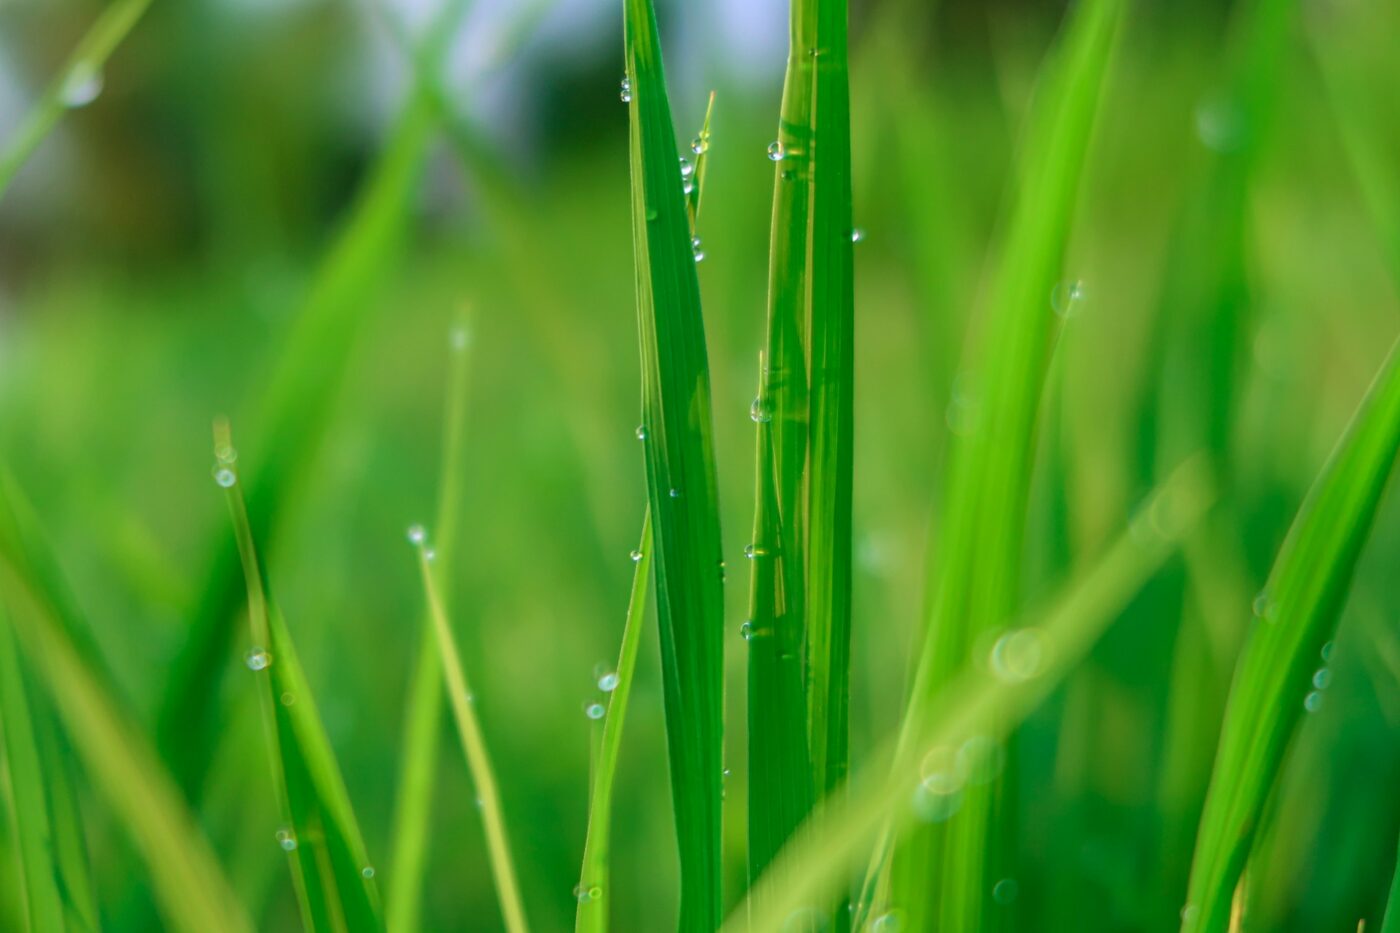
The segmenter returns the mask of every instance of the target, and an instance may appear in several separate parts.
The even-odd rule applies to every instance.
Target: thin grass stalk
[[[1380,933],[1400,933],[1400,852],[1398,852]]]
[[[67,110],[90,102],[94,88],[100,92],[103,68],[111,54],[136,25],[150,4],[150,0],[119,0],[106,6],[77,44],[57,78],[48,86],[0,152],[0,200],[4,195],[15,176],[57,124]]]
[[[578,902],[575,925],[576,933],[606,933],[613,896],[610,874],[612,801],[623,730],[643,628],[653,543],[650,510],[644,517],[641,538],[635,556],[634,574],[616,671],[604,675],[612,680],[591,782],[588,824],[579,885],[575,892]]]
[[[925,763],[931,758],[946,762],[951,750],[971,774],[983,773],[995,762],[995,745],[1056,688],[1121,612],[1126,603],[1156,573],[1214,500],[1213,483],[1200,457],[1187,462],[1147,499],[1127,531],[1109,546],[1085,574],[1070,584],[1042,613],[1031,614],[1010,631],[1022,648],[1035,644],[1035,651],[1018,652],[1024,663],[999,671],[974,662],[952,677],[913,736],[901,732],[868,758],[870,763],[853,777],[848,795],[821,804],[729,918],[725,931],[778,930],[845,884],[847,874],[881,837],[905,832],[928,803],[930,783]],[[907,930],[902,911],[891,911],[856,920],[855,928],[865,930],[867,921]]]
[[[487,842],[489,860],[505,926],[509,933],[526,933],[528,926],[507,836],[501,798],[474,705],[475,699],[469,687],[448,619],[436,575],[435,552],[429,545],[425,533],[416,529],[409,535],[417,552],[428,613],[432,621],[445,685],[465,759],[475,786]]]
[[[708,365],[692,236],[665,80],[654,8],[649,0],[624,0],[626,82],[628,87],[633,229],[643,381],[641,427],[655,545],[657,596],[671,784],[680,862],[680,930],[712,931],[720,921],[723,704],[723,607],[721,553]]]
[[[425,612],[410,685],[400,764],[399,793],[396,806],[388,898],[388,928],[396,933],[416,930],[420,926],[422,886],[425,874],[442,714],[442,684],[438,644],[430,615]],[[468,353],[470,342],[468,313],[464,305],[458,309],[448,337],[449,359],[442,429],[442,449],[435,525],[435,550],[445,566],[455,552],[461,524],[461,477],[465,454],[465,423],[469,378]],[[443,593],[444,606],[450,606],[450,588]]]
[[[261,707],[274,792],[285,825],[275,835],[282,849],[289,854],[289,864],[305,927],[311,931],[376,931],[384,929],[376,880],[344,783],[290,635],[277,608],[259,558],[257,541],[242,494],[236,464],[238,457],[226,420],[215,422],[215,481],[223,488],[246,581],[247,616],[252,639],[245,661],[253,676]]]
[[[1314,673],[1326,664],[1325,644],[1332,638],[1360,554],[1400,446],[1400,346],[1397,342],[1305,500],[1281,549],[1265,590],[1256,601],[1254,619],[1232,683],[1206,803],[1201,817],[1181,930],[1224,930],[1234,891],[1244,869],[1266,801],[1276,783],[1286,749],[1301,717],[1322,700],[1313,687]]]

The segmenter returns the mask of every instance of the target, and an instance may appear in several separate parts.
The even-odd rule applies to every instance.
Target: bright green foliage
[[[904,730],[906,737],[925,729],[930,704],[986,637],[1015,614],[1038,414],[1049,360],[1061,318],[1080,297],[1075,283],[1062,281],[1062,267],[1095,115],[1123,9],[1120,0],[1087,0],[1076,7],[1058,49],[1046,68],[1024,141],[1013,209],[980,338],[980,350],[965,373],[964,413],[951,452],[942,533],[932,559],[932,601]],[[994,782],[965,794],[958,819],[944,832],[937,826],[916,830],[894,858],[890,902],[906,912],[914,930],[934,924],[947,929],[979,929],[1002,856],[998,849],[998,785]]]
[[[1194,528],[1215,497],[1211,479],[1199,458],[1187,462],[1145,502],[1129,529],[1041,615],[1012,631],[1017,645],[1034,646],[1008,674],[971,662],[953,676],[931,704],[917,734],[901,733],[882,754],[872,756],[872,766],[856,776],[848,800],[832,799],[803,827],[731,918],[727,930],[753,930],[782,929],[784,922],[843,883],[847,873],[884,835],[899,833],[914,821],[920,795],[931,785],[927,762],[958,760],[957,772],[985,777],[992,762],[1000,760],[1000,744],[1084,656],[1136,592],[1159,570],[1185,534]],[[907,929],[908,910],[899,908],[856,916],[857,930]],[[972,788],[971,782],[958,791],[963,800]]]
[[[791,5],[789,54],[778,138],[770,152],[776,163],[769,278],[768,336],[753,413],[758,425],[757,481],[749,620],[749,874],[756,879],[807,812],[813,800],[840,785],[846,775],[851,583],[851,495],[853,439],[853,307],[849,100],[845,1],[799,0]]]
[[[626,72],[630,96],[632,213],[643,380],[642,433],[655,545],[657,595],[673,799],[681,866],[680,928],[688,931],[713,929],[719,921],[723,705],[722,682],[723,643],[722,570],[708,367],[691,228],[666,88],[654,10],[650,0],[628,0],[625,4]]]
[[[1326,643],[1332,639],[1357,560],[1400,446],[1400,352],[1394,349],[1299,511],[1278,556],[1267,587],[1255,603],[1256,616],[1234,678],[1205,809],[1201,819],[1182,930],[1225,930],[1234,893],[1254,839],[1265,803],[1276,781],[1289,741],[1306,709],[1320,704],[1323,695],[1313,692],[1313,674],[1326,663]]]
[[[1397,861],[1381,929],[1381,933],[1400,933],[1400,853],[1397,853]]]
[[[283,618],[274,601],[259,560],[257,544],[238,481],[236,458],[226,423],[216,426],[216,476],[224,487],[247,582],[247,613],[253,641],[245,660],[255,681],[264,718],[274,788],[285,825],[274,834],[282,849],[286,850],[301,908],[303,924],[308,931],[371,931],[384,929],[374,868],[368,857],[340,770]]]
[[[609,927],[611,831],[613,792],[623,729],[642,635],[653,544],[651,521],[649,511],[644,519],[617,667],[611,675],[614,679],[609,695],[590,793],[588,830],[579,884],[575,892],[578,902],[575,928],[578,933],[604,933]]]

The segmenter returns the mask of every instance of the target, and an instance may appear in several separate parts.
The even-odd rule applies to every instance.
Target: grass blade
[[[911,737],[925,727],[931,701],[966,662],[977,641],[1014,616],[1039,407],[1059,318],[1079,296],[1060,277],[1090,137],[1123,6],[1120,0],[1085,0],[1076,7],[1046,75],[1025,139],[1017,190],[982,337],[982,351],[968,375],[974,409],[951,446],[946,514],[933,566],[932,602],[904,730]],[[937,913],[940,929],[979,929],[997,860],[998,787],[994,781],[963,796],[959,819],[946,828],[933,826],[916,833],[897,856],[892,869],[892,902],[909,912],[911,927],[923,930]],[[930,883],[936,864],[942,864],[942,887]]]
[[[681,868],[680,929],[688,931],[713,930],[720,920],[723,699],[723,614],[720,535],[712,431],[709,372],[690,224],[667,95],[654,7],[649,0],[624,0],[625,54],[629,95],[632,212],[643,379],[643,438],[655,548],[657,595],[671,780]]]
[[[100,90],[103,67],[111,54],[136,24],[149,6],[151,0],[119,0],[106,6],[78,43],[59,75],[48,87],[0,153],[0,199],[4,195],[16,174],[56,125],[66,110],[89,102],[94,82]]]
[[[412,931],[420,928],[421,892],[425,870],[434,779],[439,755],[439,736],[442,712],[442,688],[439,651],[430,616],[425,612],[417,657],[411,677],[401,759],[400,788],[396,811],[388,908],[388,928],[393,931]],[[449,337],[449,368],[443,420],[443,444],[436,519],[437,533],[435,547],[440,560],[454,553],[460,525],[461,470],[464,457],[465,423],[469,371],[467,356],[470,340],[466,308],[458,312]]]
[[[113,699],[58,612],[26,573],[26,562],[7,549],[0,556],[0,591],[6,595],[7,619],[38,675],[92,782],[131,837],[148,868],[162,912],[171,928],[198,933],[213,931],[241,933],[252,929],[193,816],[187,809],[178,790],[139,730]]]
[[[234,465],[237,458],[226,422],[215,425],[216,481],[225,491],[239,552],[245,571],[252,643],[245,660],[255,678],[266,729],[273,781],[286,825],[276,836],[288,853],[305,927],[312,931],[333,930],[370,931],[383,929],[377,884],[341,773],[290,636],[260,565],[256,540]]]
[[[1394,348],[1300,509],[1277,558],[1267,587],[1256,603],[1256,615],[1233,680],[1193,861],[1186,905],[1182,914],[1182,930],[1221,930],[1228,924],[1232,899],[1251,847],[1265,802],[1276,781],[1288,743],[1305,709],[1314,708],[1322,694],[1311,692],[1314,672],[1326,662],[1323,646],[1332,637],[1361,548],[1365,542],[1400,443],[1400,349]]]
[[[934,796],[965,798],[975,783],[994,774],[997,744],[1045,698],[1089,650],[1130,599],[1165,562],[1184,535],[1194,527],[1213,499],[1212,484],[1199,457],[1186,463],[1148,499],[1127,531],[1041,616],[1031,616],[1031,623],[1008,631],[1000,642],[1004,656],[1022,659],[1005,668],[975,660],[951,678],[914,735],[900,734],[853,779],[847,797],[827,800],[796,835],[730,919],[724,930],[778,930],[828,897],[882,832],[898,834],[921,816],[950,806]],[[908,928],[907,911],[873,917],[869,928],[858,917],[856,929]]]
[[[608,702],[590,795],[589,818],[580,882],[577,891],[576,933],[606,933],[608,922],[611,885],[609,868],[611,848],[611,816],[614,781],[630,691],[644,624],[648,576],[651,572],[652,532],[649,509],[644,518],[617,669],[612,675],[614,682]]]
[[[476,788],[487,840],[489,858],[506,928],[510,933],[524,933],[528,928],[507,838],[500,797],[480,726],[474,710],[474,697],[469,688],[447,617],[434,570],[435,553],[426,545],[426,534],[416,525],[410,532],[410,540],[416,545],[429,614],[432,620],[445,684],[467,764]]]
[[[1400,852],[1397,852],[1397,859],[1380,933],[1400,933]]]

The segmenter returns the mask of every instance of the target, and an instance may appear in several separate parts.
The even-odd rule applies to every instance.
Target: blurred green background
[[[634,430],[639,404],[619,9],[595,0],[477,3],[445,32],[434,0],[342,2],[315,0],[157,0],[105,69],[100,95],[68,113],[0,201],[0,450],[32,498],[126,698],[150,723],[229,518],[209,474],[211,418],[230,415],[245,471],[257,471],[259,407],[294,327],[385,152],[408,151],[416,169],[387,209],[394,231],[353,259],[355,285],[337,298],[363,309],[331,410],[303,427],[319,452],[284,504],[269,568],[345,772],[372,856],[388,858],[406,684],[420,632],[422,589],[403,529],[434,511],[449,325],[458,307],[470,307],[471,390],[461,544],[449,560],[457,630],[495,762],[531,919],[543,931],[568,928],[583,842],[596,671],[614,664],[646,492]],[[1234,650],[1288,523],[1400,325],[1400,59],[1400,8],[1384,0],[1311,0],[1291,8],[1276,60],[1250,66],[1270,104],[1254,110],[1230,96],[1255,3],[1137,0],[1110,79],[1067,273],[1086,293],[1059,343],[1042,431],[1027,588],[1034,606],[1094,557],[1159,477],[1196,448],[1214,452],[1226,477],[1225,503],[1206,542],[1145,591],[1076,674],[1022,729],[1018,758],[1021,929],[1174,930],[1199,804]],[[991,265],[1021,122],[1065,4],[1043,0],[867,0],[852,9],[857,302],[856,600],[852,696],[853,765],[898,723],[941,484],[941,452],[959,416],[958,361]],[[763,334],[772,162],[788,10],[779,0],[662,4],[663,39],[680,140],[698,129],[709,90],[718,91],[700,235],[729,584],[729,900],[743,893],[744,546],[752,519],[753,427],[747,416]],[[1380,514],[1336,642],[1332,683],[1295,743],[1256,864],[1268,877],[1256,929],[1351,930],[1383,902],[1400,821],[1400,501],[1392,495]],[[273,836],[277,817],[250,685],[233,675],[220,686],[218,748],[201,818],[262,930],[296,928],[296,903]],[[617,930],[661,930],[673,924],[675,872],[654,622],[648,630],[619,773],[613,908]],[[499,923],[470,781],[449,737],[442,758],[424,921],[430,929],[495,929]],[[0,146],[102,5],[63,0],[0,0]],[[126,840],[95,803],[85,810],[108,920],[141,916],[144,881],[120,872]],[[447,43],[436,103],[414,118],[412,51],[429,34]],[[21,924],[17,888],[0,883],[0,928]],[[13,877],[14,846],[0,846],[0,877]]]

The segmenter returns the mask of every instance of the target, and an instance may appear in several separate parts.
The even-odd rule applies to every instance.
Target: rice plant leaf
[[[930,714],[930,703],[970,657],[976,643],[1015,614],[1038,413],[1060,316],[1078,297],[1075,284],[1061,281],[1062,268],[1095,117],[1122,14],[1122,0],[1084,0],[1074,8],[1064,34],[1046,67],[1024,139],[1016,190],[979,347],[965,373],[967,413],[951,446],[946,511],[932,564],[931,605],[905,725],[905,735],[918,735]],[[998,869],[998,783],[993,781],[964,795],[957,821],[915,832],[897,855],[892,870],[892,902],[907,912],[912,929],[923,929],[933,924],[946,929],[980,929],[994,871]]]
[[[948,680],[914,734],[900,733],[867,759],[869,763],[852,777],[848,794],[821,803],[730,917],[725,931],[795,929],[791,924],[844,885],[849,872],[883,835],[897,836],[934,810],[946,813],[949,802],[932,800],[931,794],[956,795],[963,802],[975,783],[994,774],[1000,742],[1071,672],[1135,594],[1157,572],[1214,501],[1214,482],[1202,457],[1185,462],[1143,505],[1127,531],[1041,612],[1033,612],[1007,631],[1003,644],[1018,644],[1022,662],[1001,669],[973,660]],[[856,930],[910,929],[907,911],[902,908],[855,920]],[[944,771],[931,773],[931,761]]]
[[[655,546],[656,578],[670,772],[680,860],[680,929],[688,931],[711,930],[718,926],[721,900],[721,827],[723,704],[723,616],[720,539],[708,365],[689,217],[678,166],[678,153],[667,94],[654,7],[649,0],[624,0],[626,77],[628,82],[633,233],[643,380],[643,441]]]
[[[1397,852],[1397,858],[1380,933],[1400,933],[1400,852]]]
[[[528,929],[524,905],[510,852],[500,795],[474,705],[474,697],[470,690],[441,597],[434,564],[436,554],[428,545],[426,535],[415,529],[410,535],[417,549],[424,590],[437,644],[442,673],[465,759],[475,785],[485,830],[490,864],[505,926],[509,933],[525,933]]]
[[[1304,712],[1322,699],[1313,689],[1313,674],[1326,663],[1322,648],[1332,637],[1361,551],[1400,446],[1400,349],[1395,346],[1301,507],[1276,559],[1268,584],[1255,604],[1256,614],[1234,676],[1206,802],[1200,824],[1182,922],[1182,930],[1224,930],[1229,920],[1231,902],[1257,829],[1265,801],[1276,782],[1287,746]]]
[[[7,551],[0,553],[0,592],[4,592],[8,620],[74,747],[91,782],[129,834],[149,870],[161,910],[171,928],[196,933],[215,931],[241,932],[252,930],[195,818],[186,807],[177,788],[138,728],[113,698],[43,592],[43,585],[32,581],[23,565]]]
[[[236,456],[226,422],[216,424],[216,481],[224,488],[240,556],[245,570],[252,645],[246,656],[263,711],[273,783],[285,824],[275,835],[287,853],[305,927],[311,931],[374,931],[383,929],[377,884],[344,782],[289,632],[275,601],[260,563],[257,543],[235,469]]]
[[[16,175],[69,108],[87,103],[94,87],[100,90],[104,65],[112,53],[134,27],[149,6],[151,0],[119,0],[106,6],[78,43],[57,78],[49,85],[0,152],[0,200]]]
[[[424,614],[419,649],[411,676],[400,765],[399,795],[397,800],[388,897],[388,928],[396,933],[417,930],[420,926],[422,882],[425,875],[433,790],[439,754],[439,738],[442,716],[442,684],[438,646],[430,615]],[[464,306],[456,315],[449,337],[449,367],[443,419],[443,443],[435,526],[437,559],[445,564],[455,552],[460,525],[461,475],[465,449],[465,416],[467,407],[469,330],[468,315]],[[448,593],[443,594],[444,604],[448,604]]]
[[[318,269],[262,399],[262,411],[252,448],[259,452],[259,469],[246,477],[246,507],[256,540],[274,545],[291,503],[295,503],[326,433],[357,335],[378,305],[371,299],[376,287],[389,273],[406,237],[408,218],[423,159],[438,124],[428,94],[415,90],[337,238]],[[212,707],[235,629],[243,584],[240,558],[234,544],[222,535],[215,545],[209,580],[191,617],[189,634],[172,668],[159,712],[157,740],[187,795],[197,799],[213,750]]]
[[[605,933],[609,926],[609,906],[613,898],[610,873],[612,801],[618,760],[632,682],[642,635],[653,546],[651,519],[649,509],[644,518],[616,672],[604,675],[612,680],[590,795],[588,826],[579,885],[576,891],[578,902],[575,925],[576,933]]]

